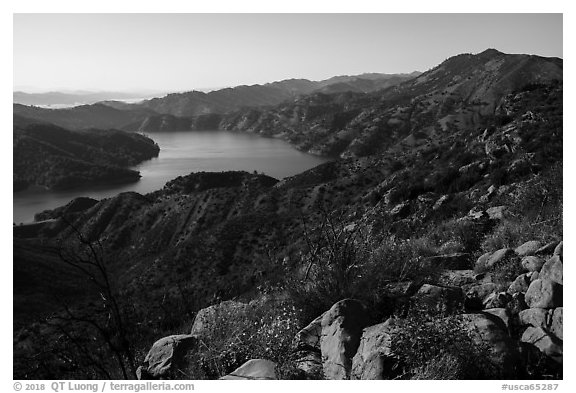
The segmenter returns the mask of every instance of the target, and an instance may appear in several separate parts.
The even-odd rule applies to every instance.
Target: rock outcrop
[[[276,373],[276,364],[270,360],[262,359],[253,359],[248,361],[238,368],[229,374],[220,378],[220,380],[274,380],[278,379]]]
[[[401,329],[402,320],[390,318],[386,322],[376,325],[371,326],[363,330],[361,341],[357,351],[353,358],[352,365],[351,379],[362,380],[368,380],[389,379],[400,372],[399,361],[398,356],[392,352],[392,337],[391,332]]]
[[[244,314],[249,306],[247,304],[229,300],[200,310],[195,317],[190,334],[195,335],[200,337],[206,333],[214,330],[217,325],[222,321],[227,319],[232,316],[236,317]]]
[[[333,305],[323,316],[321,322],[322,331],[320,344],[324,375],[325,379],[349,379],[352,366],[352,360],[359,346],[363,330],[369,323],[366,307],[357,300],[349,299],[345,299]]]
[[[192,335],[172,335],[161,339],[155,342],[144,359],[144,362],[140,369],[140,379],[159,379],[177,376],[185,367],[185,356],[196,346],[198,339]]]
[[[320,345],[322,336],[322,320],[325,314],[321,314],[308,325],[298,332],[294,338],[293,349],[295,361],[294,362],[296,369],[300,370],[304,375],[310,378],[314,378],[323,374],[322,358]]]

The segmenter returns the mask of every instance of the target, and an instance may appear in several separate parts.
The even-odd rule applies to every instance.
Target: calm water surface
[[[296,150],[287,143],[281,140],[225,131],[183,131],[177,132],[152,133],[148,135],[159,144],[161,150],[157,158],[144,162],[132,168],[140,171],[142,177],[137,183],[109,186],[102,186],[64,191],[27,190],[13,194],[13,219],[15,223],[32,221],[35,213],[60,206],[79,196],[86,196],[98,199],[109,197],[125,191],[134,191],[142,194],[161,189],[166,182],[178,176],[200,171],[220,171],[235,170],[258,171],[279,179],[299,173],[327,161],[326,159],[306,154]]]

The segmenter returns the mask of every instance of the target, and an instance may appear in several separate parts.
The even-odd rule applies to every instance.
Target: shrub
[[[262,358],[276,362],[280,370],[288,370],[292,340],[301,327],[299,312],[290,301],[282,300],[276,300],[264,297],[257,301],[250,303],[245,310],[239,309],[227,312],[217,312],[214,324],[201,339],[198,350],[190,355],[188,359],[189,366],[186,378],[195,379],[213,379],[226,375],[250,359]]]
[[[451,243],[455,245],[463,252],[474,253],[478,251],[481,245],[485,235],[492,227],[492,223],[488,221],[479,221],[463,219],[451,219],[434,226],[430,231],[428,237],[442,248],[447,243]]]
[[[489,348],[475,343],[464,330],[456,317],[443,318],[421,315],[411,316],[403,320],[402,328],[392,332],[392,353],[397,354],[404,369],[402,379],[478,379],[497,378],[498,371],[490,359]]]
[[[380,318],[390,310],[382,304],[386,301],[387,294],[385,289],[387,284],[413,280],[422,280],[436,274],[438,268],[430,267],[423,258],[437,254],[436,250],[426,238],[402,240],[387,238],[377,244],[369,244],[363,234],[358,242],[350,243],[346,246],[355,249],[346,253],[347,257],[341,255],[335,260],[322,259],[313,265],[307,278],[291,276],[288,280],[287,288],[296,305],[303,310],[309,321],[328,309],[336,302],[344,298],[354,298],[364,302],[372,309],[380,310],[374,314],[374,318]]]
[[[494,264],[491,269],[491,273],[492,281],[498,286],[498,290],[502,290],[503,291],[507,289],[512,281],[513,281],[521,274],[525,272],[525,270],[522,266],[519,259],[515,256],[511,256],[503,259]]]

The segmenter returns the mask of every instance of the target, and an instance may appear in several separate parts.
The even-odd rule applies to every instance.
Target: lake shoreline
[[[264,137],[260,135],[218,130],[207,130],[203,131],[177,131],[152,133],[148,134],[160,147],[160,155],[128,168],[140,172],[140,179],[130,183],[99,184],[64,190],[51,190],[38,187],[13,192],[13,221],[16,225],[33,223],[35,214],[45,210],[53,209],[66,204],[76,197],[89,197],[99,200],[129,191],[145,194],[161,189],[165,183],[179,176],[201,171],[218,172],[234,170],[257,171],[278,179],[292,176],[331,160],[330,158],[315,156],[302,151],[281,138]]]

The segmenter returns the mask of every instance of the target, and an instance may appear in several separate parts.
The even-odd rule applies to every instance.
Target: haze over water
[[[148,135],[161,146],[159,157],[144,162],[132,168],[140,171],[142,178],[136,183],[94,187],[62,191],[28,190],[13,194],[13,221],[17,223],[33,221],[34,213],[64,205],[76,197],[85,196],[97,199],[111,197],[121,192],[132,191],[145,194],[162,188],[166,182],[179,176],[201,171],[211,171],[215,172],[233,170],[258,171],[279,179],[297,174],[327,161],[327,159],[314,156],[298,151],[282,140],[226,131],[182,131],[174,132],[153,133]]]

